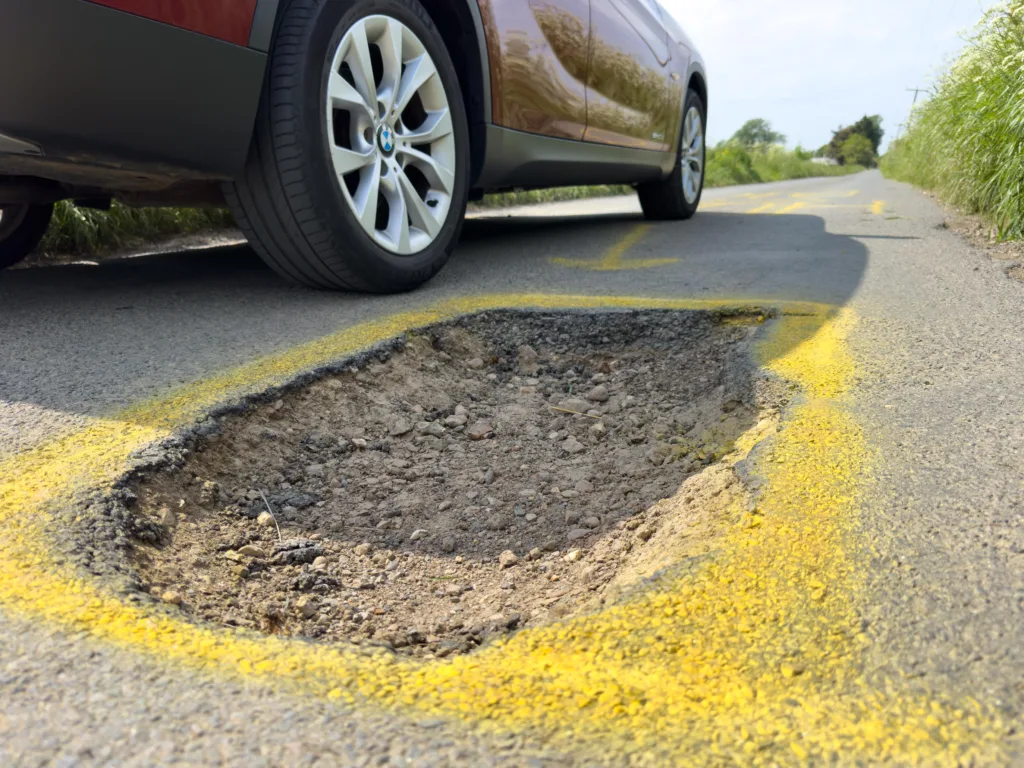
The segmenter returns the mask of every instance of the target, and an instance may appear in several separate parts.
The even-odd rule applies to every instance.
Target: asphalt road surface
[[[0,582],[0,765],[436,765],[691,764],[771,761],[1021,764],[1024,753],[1017,730],[1024,701],[1024,345],[1021,338],[1024,285],[1007,278],[1001,266],[942,227],[943,211],[918,192],[869,174],[710,191],[694,221],[647,225],[630,197],[559,204],[474,216],[451,263],[434,282],[413,294],[391,297],[336,295],[286,286],[244,246],[76,265],[24,269],[0,274]],[[816,318],[775,351],[777,370],[803,386],[806,410],[788,415],[769,489],[795,521],[766,551],[815,574],[807,604],[827,618],[836,601],[856,604],[855,657],[824,623],[817,668],[783,664],[778,672],[796,691],[775,701],[780,683],[769,674],[722,702],[707,693],[702,742],[660,726],[630,744],[622,732],[644,732],[643,710],[659,693],[623,683],[622,701],[584,729],[573,726],[592,701],[580,699],[580,714],[548,711],[541,700],[525,700],[518,715],[482,724],[468,714],[355,700],[293,673],[300,661],[265,670],[234,658],[237,675],[201,641],[190,647],[156,619],[104,601],[101,586],[51,576],[37,526],[52,535],[51,506],[76,503],[116,474],[129,452],[165,435],[153,412],[172,423],[298,374],[358,345],[345,330],[367,328],[370,341],[396,324],[365,324],[440,305],[443,315],[480,306],[599,305],[607,303],[758,306]],[[753,616],[749,643],[798,631],[761,613],[759,600],[776,587],[736,589],[736,623]],[[684,680],[670,695],[688,697]],[[728,604],[728,590],[707,593]]]

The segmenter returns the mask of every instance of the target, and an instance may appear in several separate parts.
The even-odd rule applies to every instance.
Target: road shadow
[[[798,214],[763,216],[708,211],[687,222],[653,223],[625,259],[674,258],[673,264],[656,269],[602,271],[558,266],[558,257],[596,261],[644,221],[638,214],[491,217],[467,220],[461,244],[446,269],[432,282],[415,293],[389,297],[330,293],[288,285],[263,264],[247,245],[101,261],[98,265],[71,264],[0,272],[0,404],[29,404],[70,414],[107,415],[139,400],[375,318],[456,297],[500,293],[559,294],[776,301],[807,301],[843,305],[855,293],[868,263],[868,248],[854,238],[827,232],[822,217]]]

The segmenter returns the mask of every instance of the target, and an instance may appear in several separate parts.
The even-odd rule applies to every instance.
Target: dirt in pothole
[[[489,638],[597,606],[633,577],[651,575],[685,539],[687,555],[709,550],[717,525],[706,509],[724,509],[742,488],[729,466],[713,466],[762,417],[754,403],[765,382],[755,379],[747,344],[764,318],[698,312],[589,314],[504,313],[474,317],[408,337],[403,346],[362,368],[332,376],[240,415],[221,417],[213,435],[203,438],[180,470],[154,472],[137,486],[137,514],[159,524],[140,527],[154,533],[133,545],[133,560],[151,594],[197,619],[284,635],[375,643],[403,653],[441,656],[471,650]]]

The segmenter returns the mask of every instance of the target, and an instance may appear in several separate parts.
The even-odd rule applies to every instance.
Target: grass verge
[[[487,195],[480,201],[472,204],[476,207],[485,208],[501,208],[522,205],[575,200],[633,193],[633,189],[628,185],[596,185],[594,186],[576,186],[547,189],[514,191]]]
[[[707,154],[705,183],[707,187],[722,187],[746,184],[765,183],[802,178],[844,176],[863,171],[864,167],[857,165],[829,165],[813,162],[809,153],[799,149],[789,150],[774,146],[761,149],[748,148],[729,141],[710,149]]]
[[[118,249],[136,246],[164,236],[185,235],[203,231],[224,229],[235,225],[229,211],[218,209],[160,208],[131,208],[115,203],[109,211],[79,208],[67,201],[57,203],[51,224],[38,249],[42,254],[60,254],[93,255]]]
[[[992,223],[1000,239],[1024,237],[1024,192],[1020,181],[1024,176],[1024,156],[1021,127],[1024,120],[1024,0],[1015,0],[988,11],[969,39],[968,46],[957,61],[939,78],[931,98],[913,112],[907,134],[892,146],[881,162],[884,175],[933,191],[945,201],[972,214],[980,214]]]

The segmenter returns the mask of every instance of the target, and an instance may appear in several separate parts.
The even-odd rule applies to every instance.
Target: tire
[[[44,235],[51,220],[54,208],[53,204],[33,204],[0,208],[0,269],[8,268],[18,263],[32,253]],[[8,220],[5,225],[4,218]]]
[[[645,217],[650,220],[684,220],[692,218],[698,209],[702,194],[705,175],[706,147],[704,127],[706,123],[706,111],[700,96],[692,89],[688,91],[683,111],[683,120],[680,130],[680,143],[675,166],[671,174],[664,180],[641,184],[637,187],[639,199]],[[695,162],[699,163],[699,179],[695,185],[695,195],[689,195],[684,189],[684,163],[690,163],[691,172]],[[699,117],[698,134],[690,138],[688,120],[695,113]],[[699,148],[694,142],[699,141]]]
[[[433,277],[446,263],[459,238],[468,198],[469,128],[456,72],[441,37],[425,10],[416,0],[292,0],[286,5],[275,36],[249,157],[243,176],[225,186],[225,195],[237,222],[258,254],[279,273],[292,281],[312,287],[383,293],[411,290]],[[358,39],[367,40],[383,28],[372,67],[375,95],[384,100],[389,66],[382,53],[392,31],[398,29],[398,46],[389,48],[393,83],[392,94],[399,93],[416,61],[406,59],[421,50],[428,55],[437,72],[417,87],[406,110],[380,115],[380,102],[372,108],[378,113],[370,118],[370,97],[355,92],[360,82],[349,63],[360,64]],[[439,113],[426,104],[443,96],[446,100],[451,131],[428,145],[412,143],[412,136],[429,134],[428,122]],[[379,163],[344,175],[335,169],[336,157],[364,157],[363,149],[377,153]],[[369,192],[363,198],[363,225],[357,215],[358,196],[379,170],[378,201],[371,206]],[[331,72],[340,60],[339,69],[361,102],[336,98],[341,91]],[[412,129],[418,115],[409,116],[418,98],[424,121]],[[364,120],[374,135],[354,130]],[[384,125],[373,128],[381,119],[389,123],[390,139]],[[376,228],[385,216],[388,230]],[[416,147],[428,160],[411,154]]]

